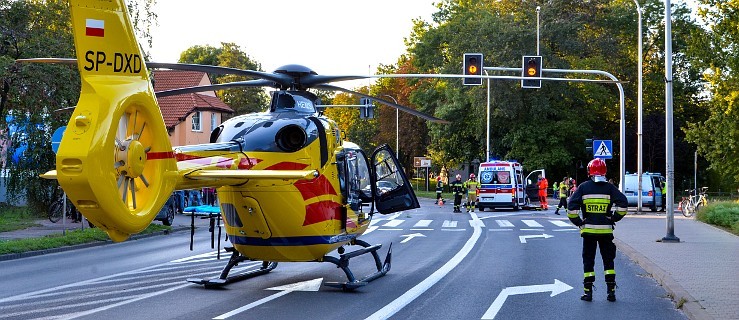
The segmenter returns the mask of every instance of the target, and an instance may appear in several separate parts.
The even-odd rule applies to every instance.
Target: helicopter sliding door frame
[[[419,208],[420,205],[411,185],[392,149],[386,143],[376,149],[373,153],[372,158],[373,168],[372,183],[372,189],[375,207],[382,214],[388,214],[400,211]]]

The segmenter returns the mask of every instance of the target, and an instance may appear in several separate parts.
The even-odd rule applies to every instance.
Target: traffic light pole
[[[619,80],[614,76],[607,72],[599,70],[582,70],[560,69],[542,69],[542,75],[544,72],[557,73],[568,73],[595,74],[605,76],[613,80],[619,89],[620,99],[620,126],[619,153],[620,155],[619,189],[622,193],[624,189],[625,173],[625,138],[626,132],[625,109],[625,96],[623,87]],[[523,68],[490,67],[484,67],[484,71],[505,71],[522,72]],[[592,81],[587,79],[569,79],[568,77],[567,81],[577,82],[586,81]]]

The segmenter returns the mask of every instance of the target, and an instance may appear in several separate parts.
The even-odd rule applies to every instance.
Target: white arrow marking
[[[513,295],[546,292],[551,292],[550,298],[574,288],[572,287],[556,279],[555,279],[553,284],[509,287],[503,289],[486,312],[481,319],[487,320],[494,319],[506,300],[508,296]]]
[[[318,291],[322,283],[323,278],[318,278],[316,279],[275,287],[268,288],[264,290],[276,290],[281,292],[271,295],[229,312],[218,316],[212,319],[225,319],[232,316],[253,308],[294,291]]]
[[[401,237],[408,237],[400,242],[400,243],[404,243],[409,241],[413,238],[418,237],[426,237],[426,236],[420,233],[415,233],[413,234],[401,235]]]
[[[539,238],[543,238],[545,239],[554,237],[552,236],[554,235],[543,234],[541,235],[529,235],[519,236],[520,242],[523,243],[527,243],[526,239]]]

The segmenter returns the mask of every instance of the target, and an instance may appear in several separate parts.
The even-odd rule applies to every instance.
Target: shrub
[[[726,228],[730,230],[735,234],[739,234],[739,203],[731,202],[716,202],[708,205],[697,213],[697,219],[704,222]]]

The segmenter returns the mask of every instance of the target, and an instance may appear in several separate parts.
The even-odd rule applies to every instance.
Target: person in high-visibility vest
[[[466,204],[467,212],[474,212],[477,195],[479,188],[479,182],[477,182],[475,178],[476,178],[474,173],[470,173],[469,180],[465,181],[463,186],[467,191],[467,202]]]
[[[607,287],[607,301],[616,301],[615,291],[616,287],[614,261],[616,254],[616,247],[613,241],[613,231],[615,223],[623,218],[627,214],[628,202],[627,197],[612,184],[608,183],[605,177],[606,171],[606,165],[604,160],[597,158],[588,163],[588,173],[591,179],[581,184],[570,198],[568,206],[568,217],[573,224],[579,227],[583,243],[582,255],[584,275],[583,285],[585,290],[580,300],[592,301],[593,285],[595,278],[594,270],[596,250],[599,246],[603,262],[605,279]],[[615,215],[611,211],[611,207],[615,207]]]

